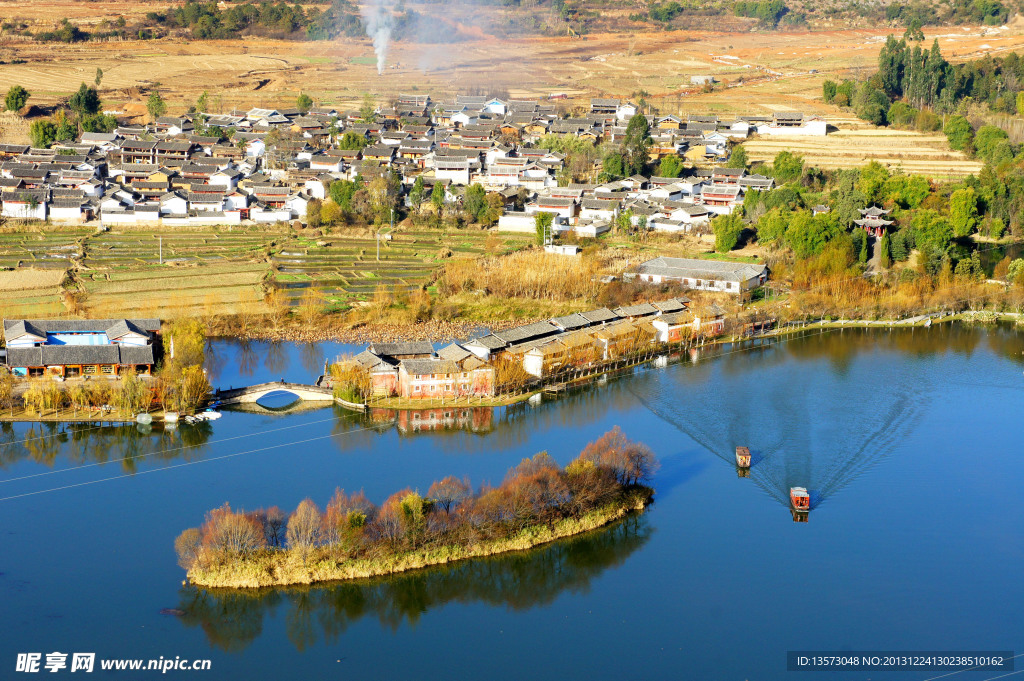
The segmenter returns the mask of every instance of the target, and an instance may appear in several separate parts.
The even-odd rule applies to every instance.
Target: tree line
[[[361,492],[349,494],[338,488],[323,510],[307,497],[289,514],[276,507],[249,512],[233,509],[227,504],[208,512],[202,527],[185,529],[174,542],[180,564],[185,570],[214,569],[286,554],[308,566],[319,563],[341,564],[358,559],[383,560],[408,551],[427,553],[455,546],[464,548],[516,536],[534,526],[550,526],[561,520],[580,518],[591,512],[617,503],[632,508],[631,497],[648,498],[652,491],[645,486],[659,466],[649,447],[630,440],[617,427],[589,445],[570,463],[562,468],[544,451],[510,469],[501,484],[473,489],[468,479],[449,476],[433,483],[424,495],[410,488],[394,493],[377,507]]]

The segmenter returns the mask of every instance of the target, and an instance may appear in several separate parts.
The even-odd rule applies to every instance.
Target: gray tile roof
[[[433,355],[433,347],[428,341],[415,341],[413,342],[381,343],[376,343],[369,346],[368,350],[376,355],[384,357],[388,356],[395,357],[410,355],[424,354]]]
[[[155,363],[153,345],[139,346],[123,346],[115,344],[106,345],[46,345],[29,348],[8,348],[8,366],[17,367],[88,364],[122,364],[127,365]]]
[[[636,274],[648,274],[674,278],[702,279],[743,282],[758,276],[766,270],[765,265],[760,264],[724,261],[659,257],[641,264],[637,269]]]
[[[439,359],[408,359],[402,361],[400,366],[407,373],[411,375],[450,374],[457,373],[461,371],[458,365],[454,361]]]
[[[569,315],[553,318],[551,322],[562,329],[571,330],[590,326],[592,322],[580,314],[575,313]]]
[[[618,315],[608,308],[600,308],[598,309],[580,313],[581,316],[593,323],[605,322],[618,319]]]
[[[495,336],[510,344],[515,343],[521,343],[530,340],[539,338],[557,333],[560,329],[548,321],[543,321],[498,332],[493,334]]]

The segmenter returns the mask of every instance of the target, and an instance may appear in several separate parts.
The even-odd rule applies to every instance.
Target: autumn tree
[[[459,479],[453,476],[448,476],[439,481],[435,481],[428,490],[427,496],[435,500],[444,509],[446,513],[450,513],[451,508],[453,504],[457,505],[469,496],[471,492],[471,487],[468,478]]]
[[[306,498],[299,505],[287,522],[286,537],[287,543],[290,548],[298,550],[304,554],[314,547],[319,546],[323,539],[323,523],[322,516],[318,507],[311,499]]]
[[[651,450],[645,445],[630,440],[624,435],[619,427],[617,426],[597,440],[588,444],[581,454],[581,458],[608,469],[620,484],[628,486],[647,482],[658,468],[658,464]]]
[[[262,528],[251,516],[240,511],[236,512],[231,509],[229,503],[207,513],[205,522],[200,531],[203,539],[203,546],[216,553],[247,554],[266,546],[266,541]]]
[[[178,564],[187,571],[191,569],[198,558],[202,544],[202,534],[198,528],[188,528],[181,533],[175,540],[175,550],[178,557]]]

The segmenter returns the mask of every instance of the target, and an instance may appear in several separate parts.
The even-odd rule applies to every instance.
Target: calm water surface
[[[1010,329],[933,328],[929,330],[838,333],[714,356],[710,353],[536,407],[425,413],[417,423],[380,412],[369,419],[329,408],[287,413],[288,397],[269,398],[264,413],[230,412],[214,423],[171,430],[5,426],[0,431],[0,501],[3,541],[0,551],[0,679],[13,678],[16,652],[96,652],[99,657],[212,658],[213,672],[177,675],[211,679],[462,678],[927,679],[933,674],[786,673],[786,650],[1024,650],[1023,503],[1024,337]],[[563,463],[615,424],[652,447],[662,459],[655,505],[646,513],[598,532],[525,553],[359,583],[245,593],[211,592],[182,587],[183,571],[174,563],[173,538],[224,500],[247,509],[275,504],[291,509],[307,495],[323,505],[337,486],[363,490],[377,502],[404,485],[423,489],[448,473],[496,483],[519,459],[545,449]],[[328,358],[361,347],[218,342],[211,349],[210,376],[222,388],[276,379],[312,381]],[[785,499],[792,484],[810,488],[813,506],[808,523],[794,523]],[[738,477],[731,457],[739,444],[750,445],[756,460],[749,478]],[[997,674],[963,673],[956,681],[986,679]],[[415,423],[448,429],[414,433]]]

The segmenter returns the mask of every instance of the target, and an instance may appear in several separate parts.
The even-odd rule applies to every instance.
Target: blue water
[[[155,430],[4,427],[0,432],[0,502],[4,535],[0,557],[0,679],[12,678],[16,652],[96,652],[99,657],[211,657],[213,670],[166,676],[221,679],[446,678],[928,679],[940,673],[786,673],[786,650],[1024,650],[1022,480],[1021,415],[1024,411],[1024,338],[1010,329],[933,328],[927,331],[837,333],[669,365],[539,406],[500,410],[486,426],[417,435],[332,408],[282,415],[231,412],[201,429]],[[293,507],[307,495],[323,505],[337,486],[363,490],[376,502],[402,486],[425,488],[448,473],[496,483],[520,459],[543,449],[563,463],[614,425],[652,447],[662,460],[654,507],[623,524],[534,552],[358,583],[246,593],[208,593],[182,587],[183,571],[175,565],[173,538],[217,505]],[[217,385],[313,379],[337,347],[281,346],[284,358],[269,359],[260,343],[243,373],[236,344],[219,343]],[[807,523],[794,523],[784,499],[794,483],[809,487],[815,504]],[[750,445],[756,461],[749,478],[739,478],[730,457],[737,444]],[[969,672],[951,678],[978,681],[998,674]]]

